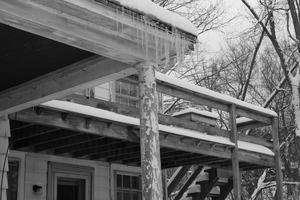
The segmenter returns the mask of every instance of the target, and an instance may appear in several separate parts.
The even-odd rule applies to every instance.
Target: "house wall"
[[[140,173],[140,169],[136,167],[131,167],[97,161],[92,161],[69,158],[42,154],[28,153],[21,152],[15,151],[11,151],[9,155],[9,159],[16,159],[20,160],[19,175],[18,200],[47,200],[48,195],[47,192],[49,186],[48,183],[48,163],[51,162],[67,164],[77,166],[89,167],[93,168],[92,189],[92,200],[111,200],[115,199],[115,187],[114,174],[115,170],[133,173]],[[36,194],[32,189],[35,184],[43,187],[42,192]]]

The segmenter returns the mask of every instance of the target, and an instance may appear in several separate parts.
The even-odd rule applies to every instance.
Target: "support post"
[[[273,144],[274,148],[273,151],[275,155],[275,163],[276,181],[276,200],[282,200],[283,198],[283,177],[281,169],[282,169],[282,165],[280,157],[280,147],[279,142],[278,123],[278,119],[279,118],[276,117],[272,118],[272,128]]]
[[[0,118],[0,196],[1,200],[7,200],[7,191],[6,191],[8,188],[7,173],[8,169],[8,148],[9,144],[10,130],[9,121],[7,116],[3,116],[1,117]]]
[[[157,64],[149,62],[144,62],[136,65],[138,73],[139,85],[140,107],[140,131],[141,159],[142,181],[142,190],[143,200],[163,200],[161,165],[160,156],[159,130],[158,125],[158,114],[157,97],[156,88],[155,71]]]
[[[241,200],[241,196],[240,177],[239,167],[238,150],[238,137],[236,121],[236,107],[233,103],[229,108],[229,116],[230,116],[229,120],[231,132],[230,139],[235,145],[234,148],[231,149],[232,165],[233,174],[233,178],[234,200]]]

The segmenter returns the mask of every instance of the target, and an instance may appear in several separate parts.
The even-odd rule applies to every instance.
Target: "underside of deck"
[[[81,114],[63,111],[42,106],[21,111],[10,115],[11,128],[10,149],[14,150],[64,156],[81,159],[96,160],[135,166],[140,166],[141,161],[140,154],[140,148],[139,127],[131,124],[123,123],[117,120],[98,118]],[[160,130],[161,156],[162,169],[194,164],[230,169],[232,165],[231,154],[230,153],[232,146],[216,142],[183,136]],[[273,166],[274,160],[273,156],[263,155],[255,152],[245,151],[240,151],[240,170],[249,170],[269,167]],[[86,102],[98,102],[98,107],[105,108],[104,101],[86,98]],[[114,104],[114,106],[106,109],[111,109],[118,106],[124,111],[124,106]],[[79,98],[79,95],[73,95],[74,99]],[[126,111],[131,112],[130,108]]]

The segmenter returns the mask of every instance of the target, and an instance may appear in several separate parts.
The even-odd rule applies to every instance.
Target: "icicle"
[[[122,20],[121,25],[121,34],[123,34],[124,25],[123,20],[124,22],[124,7],[122,7],[122,17],[121,22]]]
[[[179,68],[183,67],[182,66],[181,56],[181,52],[180,39],[179,34],[176,33],[175,38],[176,53],[177,63]]]
[[[187,48],[186,49],[187,45],[187,43],[182,37],[181,39],[181,57],[182,63],[185,59],[185,51]]]
[[[144,32],[145,28],[144,25],[141,21],[140,27],[140,31],[141,35],[140,33],[141,39],[141,46],[143,50],[144,48],[144,42],[145,36],[144,38],[145,30]]]
[[[168,38],[168,33],[166,33],[165,42],[164,41],[165,56],[165,68],[167,69],[168,68],[169,60],[169,42],[167,38]]]
[[[116,30],[118,34],[119,31],[119,15],[118,17],[119,13],[117,8],[116,11],[116,17],[117,15],[116,22]]]
[[[146,52],[146,56],[145,60],[148,61],[149,61],[149,54],[148,56],[149,53],[148,44],[149,46],[148,41],[149,37],[148,39],[149,36],[147,31],[145,31],[145,44]]]
[[[139,49],[139,48],[140,44],[139,46],[140,43],[139,30],[140,29],[136,28],[136,32],[137,44],[137,49]]]
[[[199,43],[197,39],[195,46],[196,50],[196,55],[197,63],[199,60],[199,56],[198,58],[199,54],[198,56],[199,52]]]
[[[155,54],[156,58],[156,64],[159,64],[159,40],[158,35],[158,31],[156,28],[155,33],[155,50],[156,48],[155,52],[156,50],[156,56]]]

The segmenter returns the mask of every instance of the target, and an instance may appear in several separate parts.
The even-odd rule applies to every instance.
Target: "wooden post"
[[[143,62],[136,65],[138,72],[139,85],[140,105],[140,126],[141,158],[142,180],[142,190],[143,200],[163,200],[162,181],[161,169],[160,152],[159,133],[158,124],[158,116],[157,95],[156,90],[155,71],[157,64],[149,62]]]
[[[234,148],[231,149],[232,165],[233,174],[233,178],[234,200],[241,200],[241,196],[240,177],[239,167],[238,150],[238,137],[236,121],[236,107],[233,103],[231,106],[230,104],[229,113],[230,117],[229,120],[231,132],[230,138],[231,142],[235,143],[235,144]]]
[[[0,196],[1,200],[7,200],[6,190],[8,189],[7,175],[8,167],[8,148],[9,144],[10,130],[9,121],[7,116],[3,117],[0,117]]]
[[[278,126],[278,119],[279,118],[276,117],[272,118],[272,129],[273,143],[274,147],[273,151],[275,155],[275,163],[276,181],[276,200],[282,200],[283,198],[283,177],[281,169],[282,169],[282,165],[280,157],[280,147],[279,143]]]

